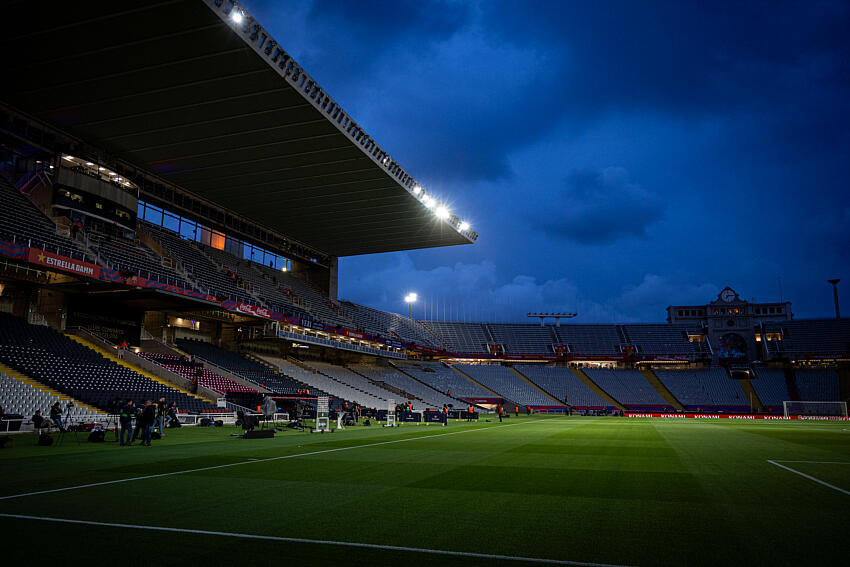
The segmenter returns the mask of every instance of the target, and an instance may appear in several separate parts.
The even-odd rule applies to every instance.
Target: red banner
[[[803,416],[794,415],[790,416],[770,415],[736,414],[717,414],[669,413],[648,413],[626,412],[626,417],[639,418],[661,418],[684,419],[723,419],[746,420],[804,420],[827,421],[846,421],[850,418],[841,416],[811,416],[807,415]]]
[[[49,252],[30,247],[28,255],[28,262],[67,272],[96,279],[100,277],[101,267],[96,265],[62,256]]]

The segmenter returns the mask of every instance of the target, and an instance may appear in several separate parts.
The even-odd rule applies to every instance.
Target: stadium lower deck
[[[850,433],[846,422],[735,422],[548,416],[517,417],[471,423],[450,421],[447,427],[405,425],[394,428],[354,426],[330,435],[288,431],[271,439],[247,440],[230,437],[231,428],[183,428],[148,447],[120,447],[113,443],[33,447],[32,436],[16,437],[13,449],[0,451],[0,530],[18,535],[4,540],[4,561],[12,565],[44,556],[46,541],[64,564],[95,564],[145,556],[159,564],[228,564],[251,558],[251,564],[452,565],[565,563],[575,565],[820,565],[847,560],[845,518],[850,491]]]

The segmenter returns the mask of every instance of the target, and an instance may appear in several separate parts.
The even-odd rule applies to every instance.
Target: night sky
[[[415,318],[522,322],[529,311],[578,311],[575,323],[664,321],[668,304],[707,304],[728,284],[748,300],[775,301],[791,301],[796,318],[834,317],[830,278],[844,278],[838,289],[846,317],[850,309],[850,2],[659,3],[627,2],[385,2],[360,0],[281,2],[246,0],[245,6],[299,62],[410,174],[445,201],[481,235],[474,245],[340,259],[340,297],[406,315],[405,293],[418,292]]]

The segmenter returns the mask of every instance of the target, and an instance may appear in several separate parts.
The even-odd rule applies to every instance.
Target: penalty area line
[[[820,479],[779,463],[779,462],[772,460],[767,460],[767,462],[793,473],[844,494],[850,496],[850,491],[841,488],[826,482]],[[845,462],[840,464],[846,464]]]
[[[545,420],[541,420],[486,427],[479,427],[474,429],[419,436],[415,437],[348,446],[266,458],[262,459],[254,459],[219,465],[133,477],[66,487],[10,495],[0,496],[0,501],[26,497],[74,490],[151,479],[220,469],[238,466],[324,454],[363,448],[374,447],[431,438],[455,435],[480,431],[487,431],[502,428],[545,422]]]
[[[159,526],[128,524],[13,514],[0,513],[0,518],[42,521],[124,529],[131,529],[212,536],[268,541],[282,543],[289,543],[336,546],[378,550],[461,557],[545,564],[568,565],[583,567],[629,567],[624,565],[539,558],[435,549],[353,542],[241,533]]]

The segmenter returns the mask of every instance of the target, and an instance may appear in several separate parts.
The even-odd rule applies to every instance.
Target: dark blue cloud
[[[746,297],[777,300],[779,279],[798,316],[830,315],[832,296],[826,278],[850,278],[850,158],[850,4],[843,2],[551,2],[294,2],[285,4],[252,0],[247,5],[325,88],[409,171],[472,223],[481,235],[476,245],[342,260],[341,296],[390,309],[403,311],[402,292],[408,289],[494,317],[519,320],[525,307],[580,310],[580,320],[663,320],[666,304],[710,301],[719,289],[730,284]],[[850,286],[839,287],[843,304],[850,304]]]
[[[552,195],[550,209],[535,211],[536,217],[532,219],[536,226],[550,235],[569,238],[584,244],[607,244],[625,236],[645,237],[648,226],[659,219],[663,215],[664,204],[658,197],[630,181],[627,172],[621,168],[610,168],[603,170],[578,170],[570,173],[561,191]]]

